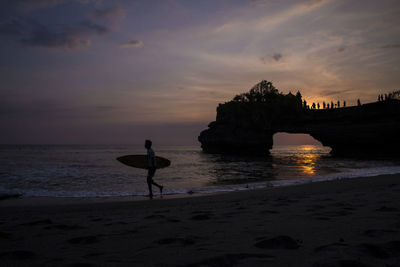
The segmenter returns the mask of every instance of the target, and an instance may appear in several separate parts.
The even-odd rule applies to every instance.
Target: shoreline
[[[19,195],[11,194],[10,196],[0,200],[0,207],[17,206],[37,206],[70,205],[100,204],[102,203],[135,202],[139,201],[181,199],[200,197],[216,196],[228,194],[239,194],[243,192],[250,192],[274,190],[280,188],[294,187],[317,183],[322,183],[334,181],[360,179],[373,178],[387,176],[400,176],[400,172],[393,174],[380,174],[358,177],[336,177],[336,176],[328,178],[324,177],[281,180],[277,180],[250,184],[230,190],[213,191],[213,192],[176,193],[160,195],[157,192],[151,200],[146,196],[137,195],[127,196],[94,197],[69,197],[37,196],[30,196],[26,197]]]

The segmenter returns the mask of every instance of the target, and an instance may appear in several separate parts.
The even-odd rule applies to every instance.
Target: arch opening
[[[305,145],[322,146],[322,143],[315,139],[310,135],[309,134],[297,133],[293,133],[279,132],[273,135],[273,148],[276,146],[301,145]]]
[[[322,145],[323,144],[308,134],[294,134],[282,132],[279,132],[273,135],[273,146],[270,151],[272,156],[280,163],[295,168],[297,173],[307,177],[311,177],[317,175],[319,162],[322,156],[328,155],[331,149]]]

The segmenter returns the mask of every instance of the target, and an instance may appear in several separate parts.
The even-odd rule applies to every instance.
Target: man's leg
[[[155,182],[154,181],[152,178],[154,175],[156,171],[156,169],[151,169],[150,171],[149,169],[149,173],[151,176],[151,184],[152,184],[158,187],[160,191],[160,193],[162,193],[163,187],[163,186],[158,184]]]
[[[160,193],[162,193],[163,187],[163,186],[158,184],[153,181],[152,180],[152,184],[156,186],[160,189]]]
[[[149,191],[149,195],[150,197],[153,196],[152,189],[152,183],[153,183],[151,170],[148,171],[147,182]]]

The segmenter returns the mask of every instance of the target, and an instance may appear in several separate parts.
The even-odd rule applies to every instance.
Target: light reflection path
[[[300,152],[300,154],[297,161],[301,171],[306,175],[314,175],[316,170],[316,163],[320,157],[320,156],[314,153],[312,153],[315,148],[315,146],[307,145],[306,145],[299,147]]]

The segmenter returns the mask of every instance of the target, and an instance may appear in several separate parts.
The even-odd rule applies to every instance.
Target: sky
[[[400,0],[204,0],[198,1],[182,0],[0,0],[0,122],[2,126],[0,133],[0,144],[141,144],[147,137],[160,144],[197,144],[197,136],[215,118],[217,105],[230,100],[237,94],[245,92],[262,80],[272,81],[277,88],[284,93],[300,91],[307,102],[346,101],[348,106],[355,105],[358,98],[364,103],[377,101],[378,94],[400,90]]]

